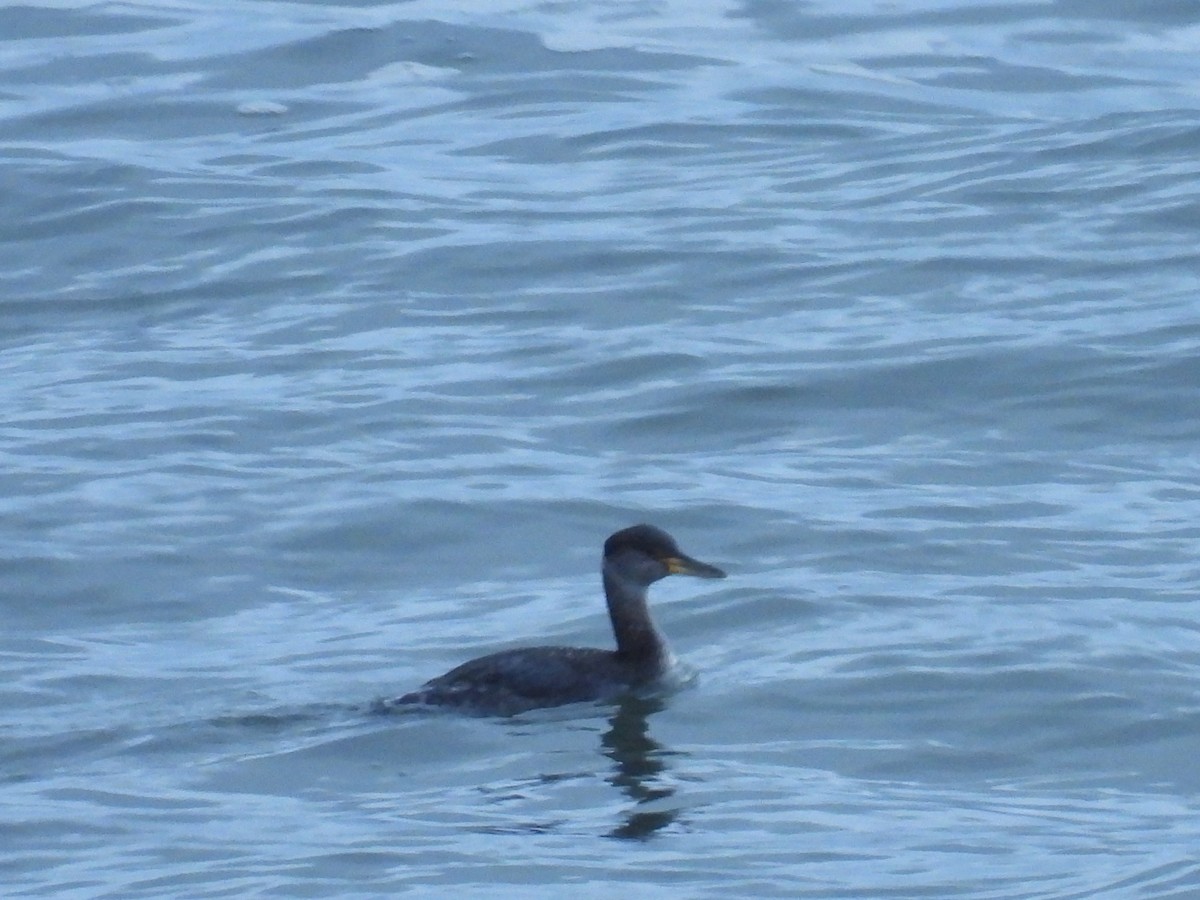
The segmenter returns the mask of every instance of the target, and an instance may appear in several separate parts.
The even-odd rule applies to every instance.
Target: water
[[[0,390],[4,404],[0,670],[0,885],[8,897],[515,896],[1102,898],[1186,898],[1200,894],[1200,725],[1198,629],[1200,264],[1200,11],[1193,2],[484,4],[183,3],[22,5],[0,8]],[[507,720],[364,715],[371,699],[404,691],[470,656],[526,642],[608,644],[596,565],[607,533],[643,519],[670,529],[687,551],[731,572],[720,584],[672,578],[652,592],[657,616],[697,683],[663,701],[547,711]]]

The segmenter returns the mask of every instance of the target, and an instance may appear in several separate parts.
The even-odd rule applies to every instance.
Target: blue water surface
[[[1200,895],[1200,563],[1200,7],[1193,2],[564,2],[33,3],[0,8],[0,617],[0,886],[5,897],[591,897],[1188,898]],[[673,695],[506,718],[367,715],[372,699],[397,694],[473,655],[527,643],[611,644],[597,570],[603,538],[639,520],[668,528],[691,554],[729,570],[727,582],[670,579],[653,590],[657,619],[695,679]]]

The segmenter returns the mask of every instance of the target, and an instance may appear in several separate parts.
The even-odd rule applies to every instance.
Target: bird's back
[[[388,706],[414,704],[450,707],[487,714],[511,714],[531,709],[609,698],[651,681],[660,673],[653,669],[623,660],[615,651],[585,648],[546,646],[504,651],[473,659],[428,682],[420,688],[391,702]]]

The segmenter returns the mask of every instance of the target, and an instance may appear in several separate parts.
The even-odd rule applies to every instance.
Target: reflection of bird
[[[648,718],[664,708],[663,698],[656,696],[638,696],[632,694],[618,698],[614,714],[609,719],[610,728],[601,738],[603,753],[615,763],[613,772],[606,780],[636,802],[621,815],[621,820],[607,835],[620,839],[645,840],[677,821],[680,811],[679,805],[670,801],[676,792],[672,779],[662,777],[668,766],[671,755],[664,746],[650,736]]]
[[[651,686],[669,672],[675,658],[652,620],[646,601],[647,586],[673,573],[709,578],[725,578],[724,571],[684,555],[670,535],[651,525],[637,525],[612,534],[605,543],[602,569],[604,589],[617,646],[616,651],[558,646],[532,647],[499,652],[471,660],[430,681],[417,690],[383,704],[386,709],[409,704],[455,707],[483,714],[511,714],[525,710],[614,697],[630,689]]]

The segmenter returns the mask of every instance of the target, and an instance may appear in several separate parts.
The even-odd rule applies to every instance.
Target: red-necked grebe
[[[662,529],[642,524],[616,532],[605,541],[602,567],[603,583],[617,650],[552,646],[533,647],[504,651],[473,659],[424,684],[420,689],[380,705],[385,709],[414,704],[457,708],[475,713],[508,715],[530,709],[611,698],[628,691],[652,686],[669,672],[675,659],[649,612],[646,596],[649,585],[673,573],[708,578],[725,578],[724,571],[683,554],[674,539]]]

